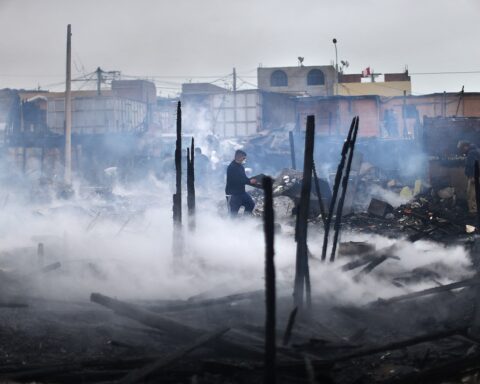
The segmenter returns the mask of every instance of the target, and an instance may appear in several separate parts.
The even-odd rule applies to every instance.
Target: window
[[[275,70],[271,75],[271,86],[276,87],[284,86],[288,86],[288,80],[287,76],[285,72],[281,70]]]
[[[307,85],[312,85],[310,86],[319,85],[323,85],[325,84],[325,80],[324,75],[322,71],[317,69],[313,69],[308,73],[307,78]]]

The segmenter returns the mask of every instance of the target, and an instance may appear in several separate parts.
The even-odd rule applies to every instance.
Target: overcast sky
[[[467,92],[480,92],[480,48],[478,22],[480,15],[480,0],[196,0],[0,0],[0,88],[42,88],[54,90],[64,90],[67,23],[72,25],[73,78],[92,73],[99,66],[106,71],[119,70],[123,76],[153,77],[162,96],[174,95],[183,81],[215,81],[220,86],[231,79],[232,68],[236,67],[241,88],[255,85],[257,66],[296,66],[298,56],[304,56],[304,65],[326,65],[333,62],[335,54],[332,38],[337,38],[339,60],[347,60],[350,64],[345,73],[359,73],[363,68],[370,67],[377,73],[402,72],[407,65],[412,77],[413,94],[460,90],[463,84]],[[95,86],[76,81],[74,88]],[[458,72],[453,74],[420,74],[420,73]]]

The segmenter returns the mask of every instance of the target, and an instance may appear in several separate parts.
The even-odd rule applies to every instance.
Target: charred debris
[[[35,255],[35,267],[27,274],[1,269],[0,334],[0,374],[4,382],[93,383],[340,383],[476,383],[480,368],[480,297],[478,273],[480,246],[477,236],[477,218],[466,215],[464,207],[450,186],[428,184],[418,180],[409,186],[369,162],[358,161],[362,145],[355,142],[362,123],[358,117],[354,117],[338,158],[338,166],[330,181],[317,175],[319,162],[315,157],[315,119],[309,115],[303,149],[292,133],[287,140],[292,167],[284,169],[273,179],[264,175],[261,187],[253,192],[257,205],[255,214],[262,219],[265,238],[265,288],[221,296],[207,292],[182,300],[127,300],[93,292],[88,303],[35,298],[25,286],[33,279],[55,284],[55,274],[62,271],[63,265],[39,242]],[[449,266],[428,263],[413,269],[381,268],[388,263],[394,266],[403,258],[396,244],[378,248],[375,241],[340,241],[344,232],[368,233],[398,239],[410,243],[426,240],[447,245],[459,244],[468,249],[472,263],[469,269],[455,275],[456,280],[445,283],[442,274]],[[179,102],[175,153],[176,187],[173,204],[175,271],[186,269],[182,256],[188,246],[188,232],[194,232],[197,224],[194,216],[202,214],[195,201],[195,163],[193,139],[188,149],[182,147],[181,107]],[[332,268],[344,278],[360,285],[373,275],[398,290],[384,298],[380,290],[377,299],[361,304],[336,302],[318,294],[319,279],[313,277],[313,269]],[[291,240],[297,243],[295,270],[289,285],[278,281],[275,265],[275,240],[289,226],[294,229]],[[185,149],[187,153],[188,226],[182,227],[182,177],[181,154]],[[116,215],[121,209],[119,236],[137,213],[116,205]],[[98,211],[92,214],[86,230],[91,232],[102,216],[113,212]],[[93,260],[85,266],[101,280],[103,271]],[[381,194],[401,197],[402,204],[389,204]],[[13,257],[32,257],[17,249],[15,254],[2,254],[3,261]],[[329,280],[331,293],[343,288],[344,282]],[[304,154],[302,171],[295,169],[298,158],[295,149]]]

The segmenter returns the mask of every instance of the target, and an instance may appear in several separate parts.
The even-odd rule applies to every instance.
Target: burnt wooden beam
[[[463,373],[462,372],[480,368],[480,354],[474,353],[473,355],[469,355],[440,363],[428,368],[418,371],[416,371],[382,381],[381,384],[406,384],[446,382],[446,379],[458,376]],[[458,382],[461,382],[460,377]]]
[[[415,337],[404,340],[392,342],[387,344],[364,349],[342,356],[329,360],[332,362],[339,362],[349,360],[356,358],[367,356],[387,351],[400,349],[416,345],[421,343],[433,341],[451,337],[465,332],[465,328],[457,328],[455,329],[445,330]]]
[[[265,245],[265,285],[266,307],[265,336],[265,375],[264,380],[265,384],[276,384],[276,285],[274,258],[274,214],[272,188],[273,180],[268,176],[263,179],[262,184],[264,192],[264,213],[263,217],[264,221]]]
[[[193,338],[199,337],[207,331],[192,327],[178,322],[142,308],[136,305],[123,302],[98,293],[92,293],[90,299],[91,301],[113,310],[116,314],[124,316],[139,322],[153,328],[159,329],[176,338],[181,341],[189,341]],[[228,351],[243,353],[256,357],[263,355],[263,351],[250,345],[242,344],[236,341],[218,339],[214,348],[222,348]]]
[[[93,302],[101,305],[113,310],[117,314],[130,318],[150,327],[160,329],[174,335],[180,339],[190,340],[191,338],[202,334],[203,330],[194,328],[180,323],[144,309],[136,305],[127,303],[98,293],[92,293],[90,299]]]
[[[47,273],[60,268],[61,267],[61,263],[59,262],[54,262],[56,263],[52,263],[42,268],[41,268],[40,272],[45,273]]]
[[[152,363],[131,372],[122,379],[117,382],[120,384],[131,384],[140,382],[150,377],[164,368],[174,363],[192,351],[214,340],[219,338],[229,330],[229,328],[223,328],[223,329],[204,334],[189,344],[181,348],[175,352],[161,358]]]
[[[195,230],[195,207],[196,203],[195,198],[195,178],[194,165],[195,161],[194,144],[194,138],[192,137],[191,143],[191,147],[187,149],[187,206],[189,218],[188,224],[191,231]]]
[[[349,154],[345,171],[342,181],[342,192],[340,198],[338,202],[334,227],[334,236],[330,258],[330,262],[333,262],[335,260],[336,250],[339,235],[341,227],[341,223],[343,208],[347,190],[350,172],[354,154],[354,149],[359,127],[359,117],[356,115],[353,133],[349,148]]]
[[[478,160],[476,160],[474,166],[474,180],[475,194],[475,198],[477,210],[477,231],[480,231],[480,184],[479,179],[480,175],[479,164]]]
[[[376,259],[377,256],[374,254],[367,254],[363,256],[356,260],[353,260],[343,265],[341,268],[342,271],[349,271],[357,268],[370,263],[371,262]]]
[[[388,304],[402,301],[415,298],[426,296],[432,294],[449,291],[455,289],[471,286],[475,286],[480,284],[480,279],[476,278],[471,278],[465,280],[441,286],[431,288],[416,292],[406,294],[394,297],[387,299],[379,299],[379,304]]]
[[[471,326],[469,329],[469,334],[476,339],[480,339],[480,285],[476,285],[473,289],[474,297],[473,301],[474,307]],[[473,260],[473,264],[476,270],[475,276],[480,282],[480,267],[478,263],[480,256],[480,239],[475,239],[474,244],[471,250],[471,257]],[[476,162],[476,170],[478,170],[478,162]],[[477,205],[477,211],[480,206],[480,205]]]
[[[305,140],[304,163],[303,176],[300,203],[297,211],[297,219],[296,238],[297,242],[295,280],[294,291],[294,305],[300,309],[303,307],[304,294],[308,264],[307,239],[308,219],[310,202],[311,184],[313,164],[315,124],[314,115],[307,116],[307,123]]]
[[[376,257],[372,260],[356,275],[355,274],[354,280],[357,280],[368,274],[379,265],[383,263],[385,261],[390,258],[393,258],[398,259],[397,257],[393,257],[386,255],[381,255],[377,257]]]
[[[123,371],[141,366],[159,359],[159,355],[153,356],[143,356],[139,358],[119,359],[92,359],[75,361],[70,363],[35,364],[10,367],[0,367],[0,374],[2,378],[8,378],[12,380],[37,380],[45,378],[52,377],[69,372],[74,373],[74,372],[97,369],[112,370],[119,372],[119,378],[124,375]]]
[[[176,144],[174,157],[175,157],[176,184],[176,191],[174,195],[173,208],[173,217],[175,225],[181,225],[182,219],[182,188],[181,184],[182,176],[181,157],[182,149],[181,141],[182,137],[182,127],[181,102],[179,101],[177,105],[176,132]]]
[[[174,156],[175,162],[176,188],[175,193],[173,196],[173,235],[172,243],[173,265],[174,269],[180,268],[180,266],[183,254],[183,244],[182,221],[182,166],[181,162],[182,146],[182,121],[181,102],[179,101],[177,105],[176,134],[176,144]]]
[[[148,309],[154,312],[164,312],[188,310],[198,308],[203,308],[212,306],[223,305],[238,301],[247,300],[259,300],[264,298],[264,294],[263,290],[257,290],[248,292],[235,294],[211,299],[207,299],[198,301],[194,300],[188,300],[181,302],[172,303],[168,303],[161,305],[149,306]]]
[[[322,255],[321,257],[322,261],[325,261],[327,252],[329,232],[335,206],[337,198],[342,176],[347,154],[352,136],[355,124],[356,119],[353,118],[349,129],[347,137],[343,145],[341,153],[341,157],[340,161],[338,165],[333,188],[332,192],[332,196],[329,207],[328,214],[325,224],[324,238],[322,248]]]
[[[292,169],[296,170],[296,159],[295,146],[293,132],[291,131],[289,131],[290,152],[291,157]]]

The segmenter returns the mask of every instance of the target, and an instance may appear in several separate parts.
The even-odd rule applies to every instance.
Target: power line
[[[409,73],[409,75],[442,75],[461,74],[479,74],[480,72],[480,71],[445,71],[443,72],[425,72]]]

